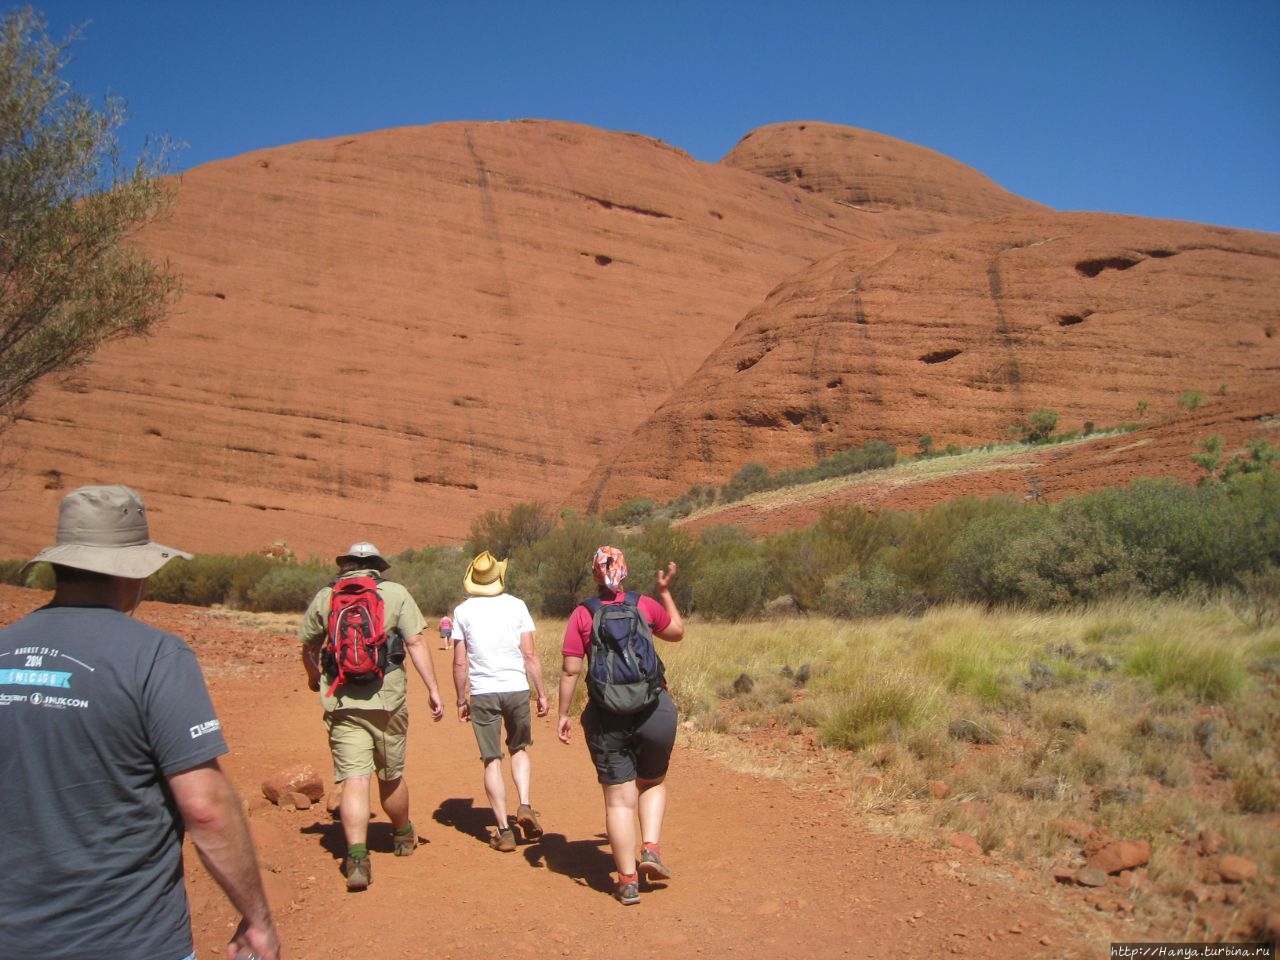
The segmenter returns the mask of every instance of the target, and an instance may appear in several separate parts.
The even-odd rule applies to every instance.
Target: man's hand
[[[265,929],[250,926],[243,918],[232,939],[227,946],[227,960],[240,960],[248,955],[262,960],[278,960],[281,949],[277,933],[273,925]]]
[[[536,702],[536,715],[539,717],[544,717],[548,715],[549,711],[549,701],[545,694],[537,695]]]
[[[469,722],[470,718],[470,710],[469,701],[463,701],[457,705],[457,709],[459,722]]]
[[[429,690],[429,702],[433,721],[439,722],[443,718],[444,712],[442,702],[438,690]]]
[[[572,720],[566,716],[562,716],[558,718],[557,729],[557,734],[558,738],[562,743],[569,744],[571,739]]]

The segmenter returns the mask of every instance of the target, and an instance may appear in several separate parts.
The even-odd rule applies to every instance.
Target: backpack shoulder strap
[[[586,607],[588,611],[593,617],[603,605],[603,601],[598,597],[588,597],[581,601],[580,605]]]

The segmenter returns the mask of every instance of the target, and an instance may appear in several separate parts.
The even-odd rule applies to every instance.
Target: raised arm
[[[666,628],[656,633],[661,639],[672,642],[676,642],[682,639],[684,632],[684,624],[680,613],[670,592],[670,587],[676,576],[677,566],[675,562],[670,561],[665,571],[658,571],[657,576],[658,598],[663,605],[670,618],[670,622]]]
[[[243,951],[265,960],[279,960],[280,942],[264,891],[248,824],[240,800],[215,759],[166,778],[188,832],[205,867],[243,917],[227,949],[228,960],[232,960]]]

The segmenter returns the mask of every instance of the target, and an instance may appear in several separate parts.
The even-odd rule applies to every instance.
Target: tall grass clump
[[[908,670],[889,668],[880,668],[860,672],[849,685],[828,684],[827,700],[819,728],[820,742],[829,747],[846,750],[857,750],[878,742],[894,742],[902,739],[932,716],[934,708],[934,689],[927,680]]]
[[[1021,695],[1019,680],[1027,671],[1030,658],[1025,641],[1021,641],[1009,630],[1009,617],[987,616],[977,608],[956,606],[929,611],[912,632],[911,643],[914,659],[920,669],[937,678],[949,693],[973,696],[984,705],[993,707],[1013,705]]]
[[[1157,693],[1180,691],[1203,703],[1223,703],[1235,698],[1245,684],[1246,676],[1238,648],[1234,648],[1213,637],[1152,635],[1148,634],[1135,639],[1127,653],[1124,669],[1128,675],[1146,678]]]

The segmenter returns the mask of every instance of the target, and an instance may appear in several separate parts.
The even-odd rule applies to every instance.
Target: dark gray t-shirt
[[[189,910],[183,882],[182,823],[165,778],[218,757],[228,750],[194,653],[182,639],[106,608],[45,607],[0,632],[0,844],[5,866],[0,875],[0,957],[17,960],[51,957],[84,960],[129,956],[157,960],[179,960],[192,952]]]

